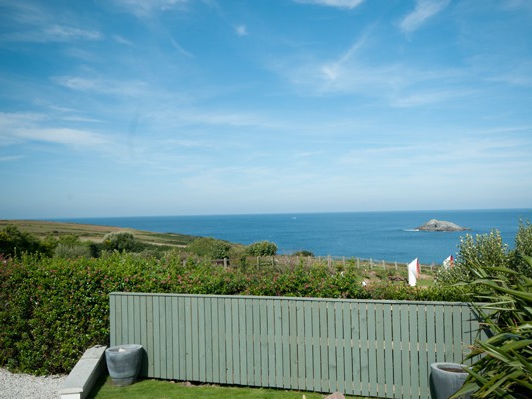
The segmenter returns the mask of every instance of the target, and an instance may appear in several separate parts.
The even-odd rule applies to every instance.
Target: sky
[[[532,205],[532,1],[525,0],[46,0],[0,0],[0,219],[135,216],[461,209],[528,208]]]

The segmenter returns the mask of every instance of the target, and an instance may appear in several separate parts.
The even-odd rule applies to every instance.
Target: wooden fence
[[[345,394],[386,398],[428,398],[430,366],[432,362],[461,362],[479,331],[479,324],[470,306],[463,303],[317,299],[305,298],[113,293],[110,298],[111,345],[134,343],[143,345],[146,353],[141,373],[145,377],[210,383],[267,387],[324,392],[340,391]]]

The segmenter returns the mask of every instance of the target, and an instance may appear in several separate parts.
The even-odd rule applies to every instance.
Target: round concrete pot
[[[447,399],[462,387],[468,374],[464,369],[467,366],[456,363],[449,363],[442,362],[431,364],[431,395],[433,399]],[[460,396],[465,399],[469,399],[470,395]]]
[[[114,385],[119,386],[126,386],[132,384],[136,379],[140,369],[143,353],[142,345],[132,344],[109,347],[105,350],[106,361],[110,376]]]

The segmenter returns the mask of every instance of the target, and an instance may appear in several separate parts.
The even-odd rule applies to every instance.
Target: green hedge
[[[97,344],[109,345],[109,293],[115,291],[138,292],[161,292],[203,294],[281,296],[377,299],[434,300],[463,300],[462,291],[451,288],[414,288],[403,285],[377,284],[362,288],[362,277],[359,269],[348,267],[340,273],[332,272],[325,264],[311,267],[297,266],[289,270],[280,271],[273,268],[225,268],[191,258],[185,259],[178,253],[170,253],[160,259],[148,258],[133,254],[110,253],[99,258],[88,258],[66,259],[27,255],[11,260],[0,259],[0,366],[19,371],[41,374],[68,372],[87,348]]]

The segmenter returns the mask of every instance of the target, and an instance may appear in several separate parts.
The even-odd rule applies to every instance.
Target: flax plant
[[[475,398],[507,398],[523,399],[532,397],[532,279],[525,274],[505,267],[490,267],[477,265],[470,268],[475,279],[472,283],[473,303],[485,328],[487,339],[477,339],[474,349],[465,359],[475,359],[471,367],[466,370],[469,374],[464,386],[451,397],[456,398],[469,393]],[[532,257],[524,256],[523,268],[532,268]]]

